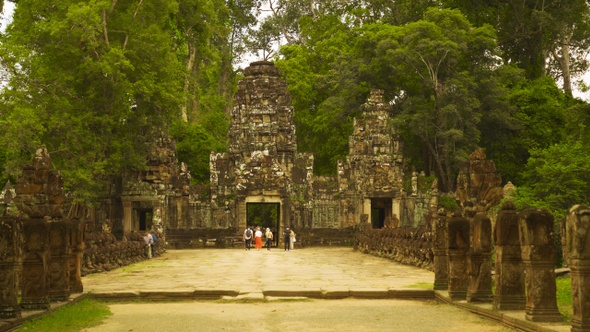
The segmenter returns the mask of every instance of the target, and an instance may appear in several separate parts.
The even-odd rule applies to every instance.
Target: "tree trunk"
[[[188,122],[188,115],[187,110],[188,106],[191,102],[191,97],[189,97],[188,93],[191,79],[190,79],[193,71],[196,54],[196,46],[189,44],[189,57],[187,65],[187,72],[185,78],[184,86],[183,90],[185,95],[185,101],[182,106],[181,111],[182,120],[185,122]]]
[[[570,36],[564,36],[560,42],[561,46],[561,57],[556,50],[553,50],[553,55],[558,63],[562,73],[563,83],[563,89],[566,94],[571,97],[572,95],[571,71],[570,68],[571,63],[570,56],[570,49],[569,44],[570,40]]]

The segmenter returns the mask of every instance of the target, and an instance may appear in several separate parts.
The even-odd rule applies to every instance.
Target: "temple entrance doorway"
[[[137,211],[138,219],[138,230],[141,231],[147,231],[151,230],[153,221],[153,210],[151,209],[141,209],[139,210],[135,210]]]
[[[383,228],[385,225],[385,221],[387,217],[391,217],[392,211],[392,202],[391,198],[371,198],[371,220],[372,228]]]
[[[266,228],[270,228],[273,233],[273,239],[272,246],[276,247],[278,244],[279,237],[277,233],[280,228],[280,203],[247,203],[246,209],[247,211],[247,224],[253,228],[260,227],[264,235]],[[265,240],[263,235],[263,245]]]

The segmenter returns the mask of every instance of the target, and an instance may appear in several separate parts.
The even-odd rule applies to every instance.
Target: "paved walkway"
[[[426,270],[394,263],[390,260],[356,252],[349,248],[310,248],[287,252],[278,249],[270,250],[209,249],[193,250],[170,250],[164,255],[145,262],[105,273],[91,275],[83,278],[84,290],[94,295],[121,296],[152,292],[161,292],[176,293],[180,296],[193,292],[204,294],[251,295],[287,293],[304,296],[322,293],[338,297],[346,297],[350,292],[363,293],[367,296],[382,297],[391,290],[417,290],[427,288],[432,289],[435,274]]]
[[[524,311],[500,312],[491,309],[491,304],[473,304],[451,301],[445,291],[432,291],[434,274],[427,270],[398,264],[387,259],[359,253],[349,248],[308,248],[286,252],[280,249],[266,250],[220,249],[170,250],[160,257],[109,272],[83,277],[84,291],[94,297],[126,300],[137,299],[178,300],[183,302],[114,303],[108,305],[113,314],[101,325],[87,331],[197,331],[238,331],[247,330],[260,331],[295,330],[318,331],[407,331],[509,331],[508,326],[527,331],[568,331],[572,328],[565,324],[537,324],[524,320]],[[217,299],[222,301],[198,301],[204,299]]]

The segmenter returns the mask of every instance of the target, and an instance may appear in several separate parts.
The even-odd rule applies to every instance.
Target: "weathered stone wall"
[[[147,259],[145,242],[142,236],[138,233],[131,234],[127,240],[119,241],[113,234],[103,233],[86,233],[85,246],[81,271],[83,275],[100,272],[107,271]],[[156,245],[157,253],[163,253],[164,247]]]
[[[296,228],[294,230],[297,240],[296,247],[325,246],[348,246],[353,247],[355,243],[355,235],[356,229],[353,227],[347,227],[345,228],[324,228],[302,229],[300,230]]]
[[[313,184],[314,199],[312,203],[312,223],[311,228],[340,228],[341,226],[339,217],[340,215],[340,207],[338,185],[337,179],[329,177],[322,177],[315,180]]]
[[[242,234],[243,230],[239,230],[235,228],[221,229],[172,229],[168,228],[166,236],[168,242],[166,246],[177,249],[185,249],[208,248],[212,247],[217,248],[227,248],[242,247],[244,244],[242,240]]]
[[[403,264],[415,266],[432,270],[434,257],[432,232],[426,228],[389,228],[375,229],[371,228],[369,224],[360,224],[356,229],[356,242],[355,247],[360,251],[382,257],[388,258]]]

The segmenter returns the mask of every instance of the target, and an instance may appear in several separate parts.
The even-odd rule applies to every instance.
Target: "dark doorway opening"
[[[139,231],[147,231],[151,230],[153,221],[153,212],[150,208],[145,210],[138,210],[139,222]]]
[[[277,233],[280,228],[280,203],[247,203],[246,210],[247,208],[247,225],[253,228],[260,227],[264,235],[266,228],[269,228],[273,234],[273,241],[272,243],[273,247],[277,247],[279,237]]]
[[[373,228],[382,228],[385,226],[386,218],[391,216],[392,210],[392,203],[391,198],[371,198],[371,223]]]

